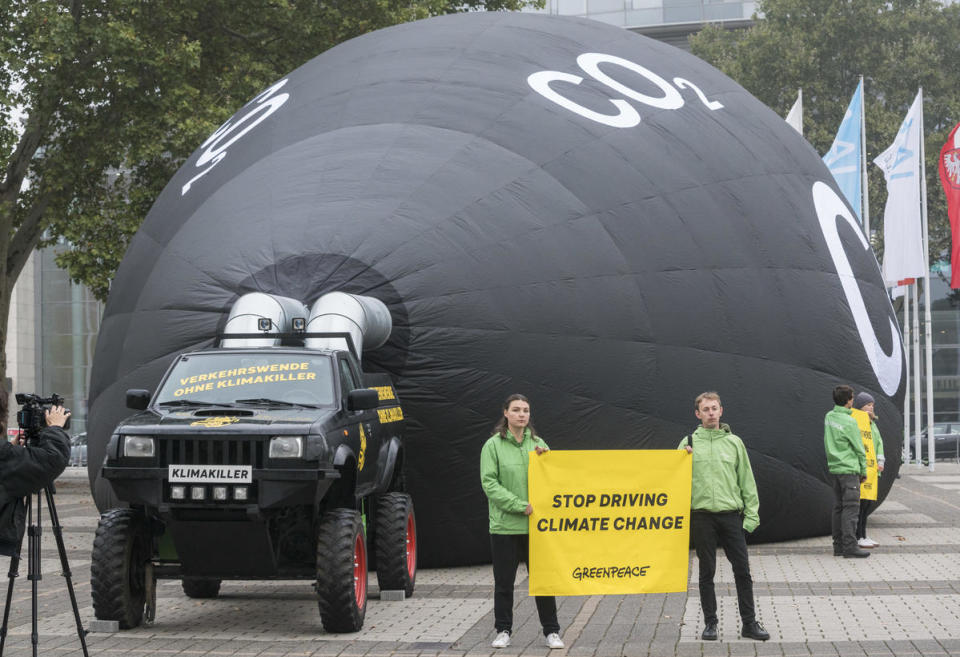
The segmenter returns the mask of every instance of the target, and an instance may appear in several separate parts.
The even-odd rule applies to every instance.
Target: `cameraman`
[[[21,438],[18,444],[0,440],[0,555],[16,556],[24,532],[26,512],[24,497],[40,491],[54,481],[65,469],[70,457],[70,438],[63,428],[71,414],[62,406],[52,406],[45,414],[46,426],[37,433],[36,437],[26,442]]]

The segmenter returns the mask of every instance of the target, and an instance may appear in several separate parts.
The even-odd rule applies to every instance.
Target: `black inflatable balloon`
[[[479,479],[479,452],[508,394],[519,391],[531,398],[534,424],[553,449],[672,448],[696,426],[692,399],[704,389],[720,391],[727,420],[748,446],[761,497],[759,541],[829,533],[831,499],[821,433],[833,386],[845,382],[874,395],[889,459],[880,487],[885,495],[897,472],[904,368],[900,338],[875,260],[822,161],[805,140],[737,84],[688,53],[600,22],[526,14],[470,13],[402,25],[353,39],[315,58],[253,99],[203,144],[165,188],[132,243],[114,282],[98,342],[92,377],[90,447],[93,479],[111,432],[123,416],[126,388],[152,388],[176,353],[209,345],[232,304],[243,293],[262,290],[310,302],[331,289],[373,295],[388,304],[396,327],[388,345],[364,355],[367,367],[393,375],[409,421],[407,479],[417,507],[422,565],[468,564],[488,559],[487,510]],[[97,483],[98,504],[110,503],[106,487]]]

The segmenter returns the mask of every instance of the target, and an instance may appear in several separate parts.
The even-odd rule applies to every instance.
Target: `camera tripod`
[[[60,523],[53,497],[55,491],[52,483],[36,493],[36,505],[31,504],[33,495],[26,496],[26,506],[28,546],[27,554],[28,568],[28,578],[31,582],[32,590],[32,630],[31,639],[33,656],[37,657],[39,640],[38,627],[38,582],[42,579],[41,564],[41,501],[45,498],[53,532],[57,543],[62,570],[62,574],[66,581],[83,655],[89,657],[85,639],[87,632],[83,627],[79,613]],[[8,587],[2,625],[0,629],[0,657],[2,657],[7,633],[15,579],[19,576],[19,565],[21,560],[23,537],[15,555],[11,558]]]

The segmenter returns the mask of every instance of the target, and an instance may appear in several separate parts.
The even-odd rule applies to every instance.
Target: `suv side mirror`
[[[364,388],[352,390],[348,393],[347,404],[348,411],[357,411],[373,409],[379,407],[379,393],[375,390]]]
[[[133,410],[144,410],[148,407],[150,399],[150,391],[145,389],[128,389],[126,392],[126,408]]]

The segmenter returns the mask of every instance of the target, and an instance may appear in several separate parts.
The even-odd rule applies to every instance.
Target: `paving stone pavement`
[[[193,600],[184,596],[178,582],[159,582],[157,623],[130,631],[87,635],[90,655],[386,656],[567,655],[572,657],[761,656],[836,656],[841,655],[960,656],[960,464],[938,463],[934,474],[915,466],[905,467],[888,500],[869,518],[868,533],[881,544],[867,560],[833,558],[829,536],[749,547],[758,616],[772,635],[768,643],[740,639],[736,597],[729,564],[720,558],[717,579],[721,641],[702,643],[696,559],[691,556],[689,587],[684,594],[557,598],[566,650],[550,651],[544,646],[532,599],[526,597],[526,580],[519,577],[513,646],[493,651],[492,574],[489,566],[419,571],[415,597],[402,602],[380,602],[374,575],[370,581],[370,598],[364,630],[354,635],[328,635],[322,630],[311,585],[301,582],[226,582],[216,600]],[[93,620],[89,580],[90,551],[98,516],[86,486],[85,471],[71,470],[58,481],[57,502],[83,623]],[[53,536],[48,530],[44,535],[39,603],[40,655],[81,654]],[[4,656],[30,655],[30,585],[23,576],[17,580]]]

